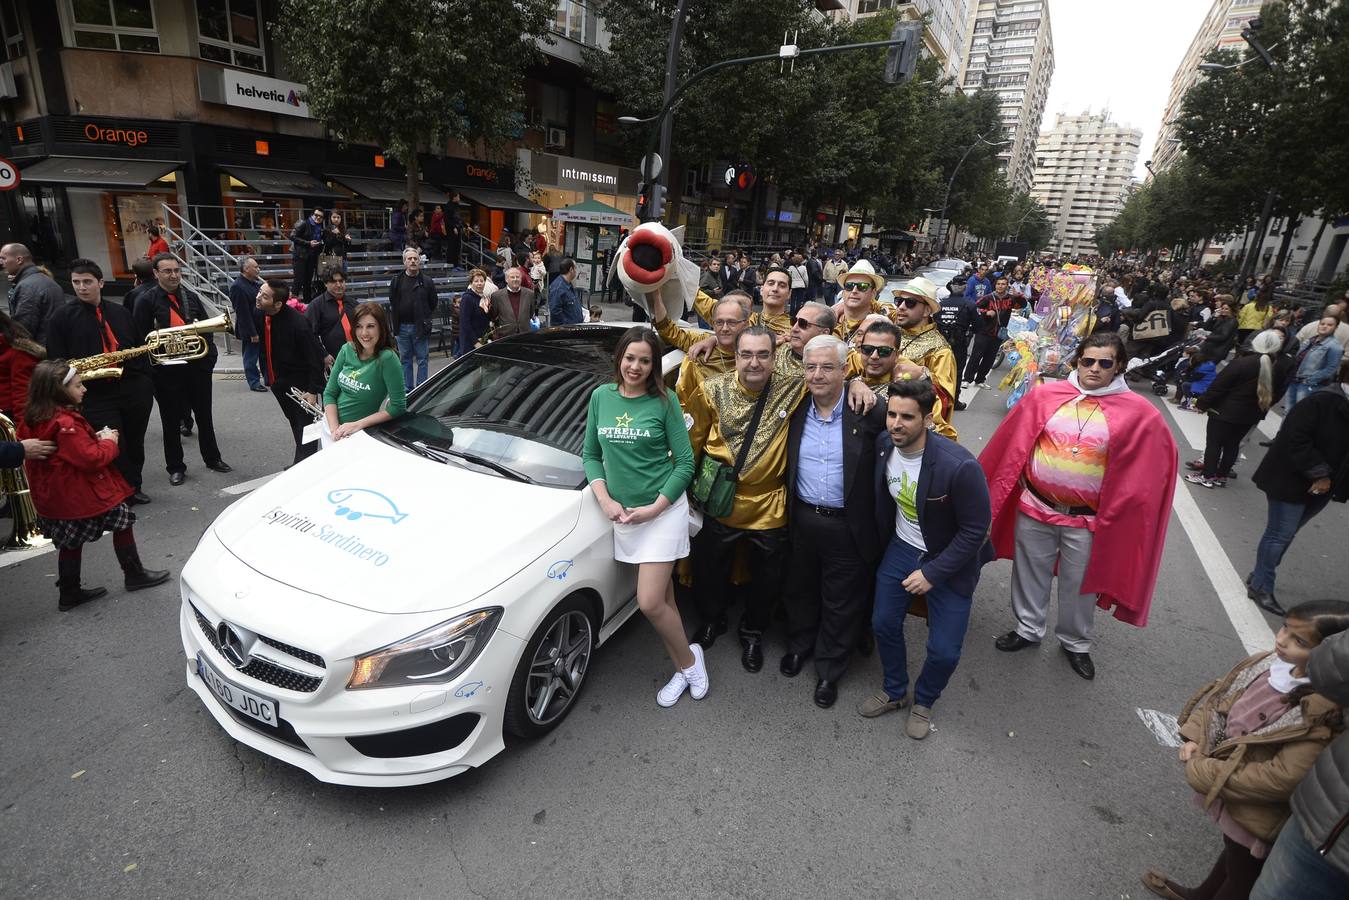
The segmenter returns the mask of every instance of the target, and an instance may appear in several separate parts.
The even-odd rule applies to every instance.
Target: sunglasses
[[[843,287],[845,291],[865,291],[873,288],[874,284],[869,281],[849,281],[844,283]]]
[[[926,306],[926,301],[919,298],[905,297],[898,297],[894,299],[897,306],[910,309]]]
[[[896,352],[896,348],[887,346],[881,346],[862,344],[859,349],[863,356],[877,356],[882,359],[886,359]]]
[[[817,329],[821,329],[824,327],[817,323],[810,321],[803,317],[798,316],[794,321],[795,326],[802,329],[812,328]]]
[[[1086,368],[1098,367],[1105,371],[1114,368],[1116,361],[1112,358],[1099,358],[1081,357],[1079,360],[1079,365]]]

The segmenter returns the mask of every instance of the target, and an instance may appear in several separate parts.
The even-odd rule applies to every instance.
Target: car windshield
[[[581,458],[586,412],[590,394],[600,381],[598,374],[538,362],[507,359],[475,352],[451,367],[446,374],[409,402],[408,412],[382,429],[392,443],[453,464],[466,464],[498,476],[569,489],[578,489],[586,483]]]

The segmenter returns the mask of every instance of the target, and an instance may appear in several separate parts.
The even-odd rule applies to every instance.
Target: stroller
[[[1131,359],[1126,366],[1126,379],[1137,381],[1147,378],[1151,379],[1153,393],[1159,396],[1167,396],[1168,386],[1175,375],[1177,366],[1183,357],[1187,348],[1199,346],[1208,335],[1204,331],[1193,331],[1181,342],[1173,345],[1153,357]]]

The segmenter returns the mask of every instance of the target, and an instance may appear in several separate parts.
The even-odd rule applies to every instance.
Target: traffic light
[[[891,40],[904,39],[904,44],[892,46],[888,49],[883,78],[884,83],[894,84],[909,80],[913,75],[922,38],[923,23],[910,20],[903,20],[896,23],[892,31]]]
[[[660,221],[663,217],[665,209],[666,193],[666,188],[658,182],[639,184],[637,203],[637,217],[641,222]]]
[[[648,199],[651,185],[644,182],[639,184],[637,200],[636,215],[640,222],[645,222],[651,220],[648,213],[649,205]]]

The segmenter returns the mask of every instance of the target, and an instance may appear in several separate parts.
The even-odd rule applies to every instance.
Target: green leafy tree
[[[482,145],[489,153],[499,152],[520,128],[525,68],[541,57],[533,36],[546,36],[555,0],[279,0],[275,39],[287,49],[289,70],[302,74],[307,84],[307,100],[314,115],[342,140],[375,142],[407,168],[409,200],[417,201],[419,189],[418,152],[444,153],[449,140]]]

